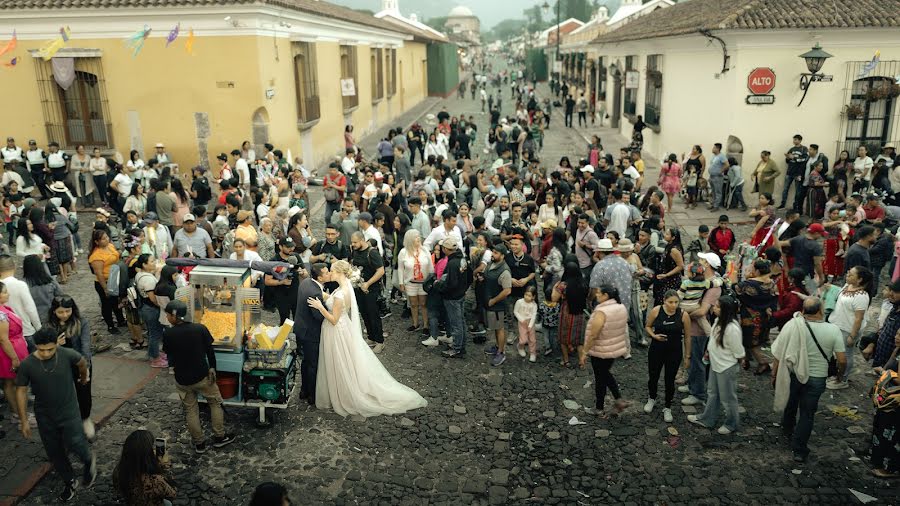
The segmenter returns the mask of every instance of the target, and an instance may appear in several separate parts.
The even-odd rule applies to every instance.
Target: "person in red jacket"
[[[710,249],[722,259],[724,265],[724,256],[731,251],[736,241],[734,232],[729,227],[729,217],[726,215],[720,215],[718,222],[718,227],[711,232],[708,239]]]
[[[773,313],[772,317],[775,321],[775,325],[780,328],[793,318],[794,313],[802,310],[803,300],[808,295],[803,282],[806,276],[805,272],[801,269],[797,268],[793,268],[788,272],[789,288],[779,293],[779,299],[778,310]]]

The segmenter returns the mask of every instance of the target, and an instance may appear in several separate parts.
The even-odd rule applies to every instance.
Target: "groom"
[[[315,405],[316,383],[322,320],[323,322],[323,317],[319,311],[310,307],[307,302],[309,296],[323,301],[323,285],[329,281],[329,273],[327,265],[323,263],[314,263],[311,268],[311,277],[305,279],[299,284],[295,315],[294,333],[298,344],[301,348],[303,356],[300,369],[301,375],[301,385],[300,398],[307,400],[310,405]]]

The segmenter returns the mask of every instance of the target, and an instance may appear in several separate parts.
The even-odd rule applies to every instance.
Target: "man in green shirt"
[[[82,355],[71,349],[57,346],[58,337],[50,327],[43,327],[33,335],[36,350],[21,363],[17,371],[16,382],[20,429],[25,439],[30,439],[31,432],[26,413],[28,387],[30,386],[34,395],[34,409],[39,433],[47,455],[57,473],[63,478],[65,486],[58,499],[64,503],[74,497],[78,483],[75,479],[67,451],[75,454],[84,466],[82,485],[87,488],[95,482],[97,472],[95,457],[87,443],[81,418],[74,383],[74,370],[78,370],[80,383],[85,384],[90,380],[87,362]]]

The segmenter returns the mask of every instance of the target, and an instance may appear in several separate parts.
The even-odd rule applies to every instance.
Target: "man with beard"
[[[291,264],[292,269],[288,276],[283,279],[278,279],[269,273],[265,275],[264,283],[266,288],[265,296],[273,299],[279,314],[279,320],[282,325],[287,318],[293,319],[293,312],[296,306],[299,283],[301,279],[307,277],[307,273],[299,259],[294,253],[295,244],[292,238],[286,236],[279,241],[278,252],[269,260]]]
[[[361,269],[361,283],[354,290],[359,308],[368,336],[367,340],[375,353],[381,353],[385,346],[381,318],[379,312],[378,293],[381,288],[381,280],[385,272],[384,263],[381,255],[377,249],[372,247],[361,232],[354,232],[351,237],[351,244],[353,251],[351,258],[352,264]]]

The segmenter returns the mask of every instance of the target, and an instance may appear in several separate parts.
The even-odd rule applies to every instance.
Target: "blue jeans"
[[[546,339],[546,343],[547,349],[551,351],[552,353],[556,353],[559,349],[558,338],[558,327],[543,327],[544,331],[544,335]]]
[[[797,176],[791,173],[790,168],[785,175],[783,191],[782,193],[780,207],[784,207],[786,206],[790,188],[791,184],[795,183],[799,186],[803,181],[797,181]]]
[[[707,401],[704,412],[699,417],[700,421],[707,427],[714,427],[720,411],[724,406],[725,414],[725,421],[723,425],[731,431],[737,431],[739,424],[737,389],[737,376],[739,368],[739,364],[735,364],[719,374],[711,369],[707,392]]]
[[[716,207],[722,207],[723,195],[724,175],[709,175],[709,181],[711,193],[710,204]]]
[[[160,353],[160,342],[162,338],[163,330],[163,325],[159,322],[160,312],[159,308],[152,306],[148,304],[144,304],[140,310],[141,317],[146,325],[149,336],[148,355],[151,359],[155,359],[159,357]]]
[[[446,325],[446,319],[442,319],[443,314],[445,311],[445,307],[443,304],[443,299],[437,295],[428,295],[425,300],[429,323],[429,337],[436,339],[440,333],[440,323],[444,321]]]
[[[785,434],[791,436],[791,447],[794,453],[804,457],[809,454],[808,443],[813,427],[814,416],[817,410],[819,398],[825,390],[826,377],[810,377],[806,384],[801,384],[793,373],[790,377],[790,394],[782,416],[782,427]],[[799,409],[799,418],[797,415]]]
[[[452,347],[454,351],[461,352],[465,352],[466,330],[466,325],[464,315],[464,299],[444,299],[443,302],[446,313],[448,335],[453,339]]]
[[[691,343],[691,355],[688,373],[687,383],[690,394],[699,399],[705,401],[707,398],[707,376],[706,366],[703,362],[703,358],[709,340],[709,336],[692,336]]]

